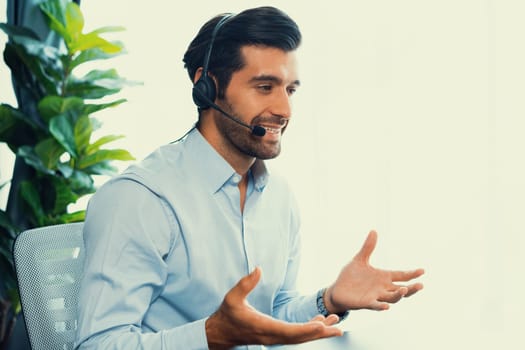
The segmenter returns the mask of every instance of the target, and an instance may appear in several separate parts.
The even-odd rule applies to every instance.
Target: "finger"
[[[384,311],[389,309],[390,307],[388,303],[384,302],[377,300],[379,301],[372,302],[370,306],[368,308],[372,310],[380,311]]]
[[[322,315],[319,314],[310,320],[311,321],[316,321],[321,322],[326,325],[329,326],[336,324],[339,320],[339,317],[335,314],[331,314],[326,317]]]
[[[295,344],[322,338],[337,336],[341,336],[344,332],[336,327],[328,326],[318,321],[312,321],[302,324],[287,324],[280,329],[284,332],[277,343],[284,344]]]
[[[417,270],[405,271],[391,271],[391,275],[392,281],[409,281],[413,279],[417,278],[424,274],[424,269],[415,269]]]
[[[368,263],[370,256],[375,248],[377,241],[377,233],[373,230],[369,232],[369,233],[360,251],[357,253],[356,258],[364,261]]]
[[[319,315],[316,316],[309,321],[318,321],[323,322],[325,320],[325,316],[319,314]]]
[[[388,291],[382,294],[378,299],[378,301],[390,303],[396,303],[408,293],[408,288],[403,286],[403,287],[396,288],[398,289],[392,291]]]
[[[308,322],[304,323],[289,323],[281,320],[277,320],[267,315],[261,314],[257,322],[258,333],[260,334],[262,343],[267,345],[274,344],[295,344],[326,337],[339,336],[343,334],[341,330],[336,327],[323,323],[325,322],[331,322],[335,319],[330,316],[326,317],[318,315]]]
[[[421,290],[424,287],[422,283],[418,283],[411,285],[407,286],[408,291],[406,295],[403,297],[409,297],[414,294]]]
[[[326,317],[323,323],[328,326],[330,326],[338,323],[339,321],[339,316],[335,314],[330,314],[330,315]]]
[[[232,298],[236,300],[241,300],[246,299],[247,295],[253,290],[260,280],[262,272],[260,268],[256,267],[251,273],[245,276],[241,279],[239,281],[228,293],[226,299]]]

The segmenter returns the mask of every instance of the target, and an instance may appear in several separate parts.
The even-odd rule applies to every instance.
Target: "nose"
[[[286,89],[279,89],[279,93],[275,94],[274,101],[272,101],[271,111],[270,111],[273,115],[277,115],[285,118],[290,119],[292,112],[290,95]]]

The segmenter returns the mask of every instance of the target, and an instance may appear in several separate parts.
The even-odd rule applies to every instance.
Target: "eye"
[[[258,85],[257,88],[262,92],[266,93],[271,92],[272,88],[272,85],[268,84],[261,84],[263,85]]]
[[[287,90],[287,91],[289,95],[293,95],[297,90],[297,88],[295,87],[289,87]]]

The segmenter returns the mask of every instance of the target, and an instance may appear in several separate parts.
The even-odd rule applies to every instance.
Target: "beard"
[[[245,127],[219,113],[214,116],[218,131],[226,142],[240,153],[252,157],[263,160],[276,158],[281,151],[281,142],[280,137],[276,140],[265,140],[264,137],[254,135]],[[277,116],[272,116],[266,117],[260,116],[256,116],[251,119],[250,125],[258,125],[268,123],[278,124],[283,117]],[[235,109],[224,99],[224,108],[226,112],[240,120],[246,120],[235,111]],[[285,126],[280,132],[283,133],[286,128]]]

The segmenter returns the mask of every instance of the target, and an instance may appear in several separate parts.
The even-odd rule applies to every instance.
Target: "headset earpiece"
[[[216,87],[215,82],[208,74],[208,68],[213,46],[217,34],[219,30],[228,20],[234,16],[233,14],[228,14],[219,20],[214,29],[206,52],[201,76],[194,85],[192,91],[192,99],[199,109],[206,109],[211,107],[210,102],[214,103],[216,96]]]
[[[199,79],[194,85],[192,91],[192,97],[194,102],[199,109],[206,109],[210,108],[210,101],[214,101],[216,97],[216,88],[214,80],[208,76],[202,75]]]

